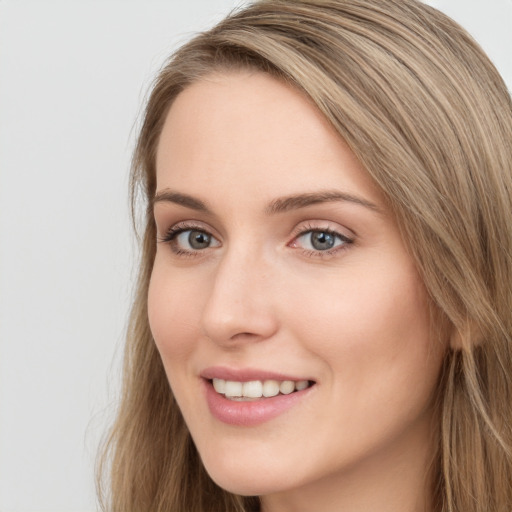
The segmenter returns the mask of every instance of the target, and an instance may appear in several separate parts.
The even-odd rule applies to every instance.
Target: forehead
[[[212,74],[186,88],[176,99],[168,113],[160,139],[157,154],[157,188],[177,188],[186,193],[210,194],[212,190],[239,185],[240,192],[250,198],[257,191],[265,191],[268,196],[275,190],[282,194],[300,193],[307,189],[330,189],[339,185],[346,192],[360,192],[361,188],[374,195],[379,193],[367,173],[350,149],[315,106],[299,91],[264,73],[246,71]]]
[[[337,135],[314,105],[298,90],[262,72],[240,71],[236,72],[213,73],[192,84],[179,94],[171,106],[165,122],[158,150],[158,156],[164,156],[167,142],[174,140],[178,144],[178,137],[184,142],[191,133],[209,139],[214,146],[224,141],[228,143],[229,149],[245,141],[252,147],[263,144],[270,145],[278,134],[281,142],[294,140],[297,144],[316,133],[312,131],[330,131],[333,139],[338,139]],[[290,130],[291,126],[295,126],[296,130]]]

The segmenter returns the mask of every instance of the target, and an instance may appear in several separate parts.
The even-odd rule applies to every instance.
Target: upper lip
[[[259,381],[270,380],[284,381],[288,380],[292,381],[313,380],[303,376],[287,375],[279,372],[275,372],[261,369],[251,368],[233,368],[222,366],[213,366],[205,369],[200,372],[200,376],[205,379],[210,380],[214,378],[232,381],[243,382],[261,380]]]

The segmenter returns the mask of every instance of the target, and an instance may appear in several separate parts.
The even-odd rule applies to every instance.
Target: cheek
[[[322,294],[294,294],[298,297],[290,307],[296,319],[301,319],[296,325],[296,334],[312,352],[326,363],[330,376],[338,391],[337,398],[342,402],[347,400],[347,395],[354,399],[355,408],[372,403],[371,396],[387,396],[387,400],[409,392],[412,396],[417,392],[425,398],[429,395],[437,380],[443,352],[440,343],[432,339],[427,295],[416,271],[404,262],[404,265],[387,265],[385,271],[359,272],[354,268],[348,272],[339,287],[322,287]],[[414,386],[414,391],[408,390],[407,386]]]
[[[401,267],[393,274],[391,265],[381,271],[369,271],[364,267],[361,272],[356,268],[350,268],[341,279],[335,276],[331,279],[327,277],[324,282],[317,280],[313,283],[302,283],[302,288],[289,292],[286,303],[299,326],[298,330],[307,334],[307,338],[316,339],[317,346],[333,351],[347,349],[357,349],[371,345],[376,348],[380,345],[386,346],[388,350],[406,343],[411,337],[425,340],[429,338],[429,315],[426,294],[419,278],[414,270],[406,271]],[[332,282],[340,283],[333,287]]]
[[[158,260],[157,256],[150,282],[148,293],[148,315],[151,332],[166,367],[169,363],[175,365],[185,360],[194,348],[191,340],[195,339],[198,326],[198,318],[197,314],[200,298],[191,287],[185,285],[180,277],[170,272]]]
[[[326,398],[322,408],[315,412],[317,424],[322,426],[319,435],[332,439],[330,464],[335,468],[342,453],[347,460],[356,460],[376,448],[394,442],[408,432],[421,432],[413,426],[428,424],[444,352],[442,345],[431,337],[429,308],[426,293],[415,272],[408,273],[401,270],[394,274],[370,276],[360,273],[357,278],[346,277],[343,288],[324,294],[322,301],[313,296],[296,299],[289,309],[296,311],[295,319],[301,319],[296,325],[296,336],[309,351],[313,360],[322,360],[325,371],[322,383]]]

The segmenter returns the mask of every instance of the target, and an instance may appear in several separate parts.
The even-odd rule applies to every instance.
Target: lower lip
[[[206,394],[207,403],[211,413],[214,417],[224,423],[239,426],[253,426],[261,424],[270,420],[280,415],[300,402],[309,393],[313,386],[300,391],[296,391],[287,395],[280,394],[274,397],[251,401],[236,401],[230,400],[215,391],[211,382],[205,380]]]

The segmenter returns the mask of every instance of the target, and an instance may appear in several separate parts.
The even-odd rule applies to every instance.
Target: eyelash
[[[213,238],[216,238],[212,235],[202,226],[194,224],[189,224],[184,222],[175,225],[168,229],[164,236],[158,239],[158,242],[168,244],[173,252],[175,254],[181,257],[197,257],[201,251],[197,250],[185,250],[178,248],[174,240],[181,234],[188,231],[196,231],[204,233]]]
[[[322,258],[326,259],[332,257],[336,254],[341,251],[347,250],[349,245],[354,244],[354,239],[347,236],[327,226],[323,227],[318,225],[307,224],[305,225],[301,225],[297,230],[292,233],[293,238],[291,242],[288,244],[289,246],[295,242],[301,237],[308,234],[317,233],[323,233],[331,235],[342,242],[341,244],[337,245],[330,249],[324,250],[314,250],[302,248],[302,252],[306,257]]]
[[[346,236],[331,228],[310,225],[302,226],[292,233],[292,241],[287,244],[289,246],[294,243],[301,237],[310,233],[325,233],[331,235],[343,243],[336,245],[332,249],[322,250],[301,249],[303,254],[308,257],[323,258],[328,258],[333,256],[340,251],[346,250],[348,246],[354,243],[354,239]],[[188,231],[196,231],[203,233],[215,240],[217,239],[202,226],[184,222],[175,225],[168,229],[164,236],[158,239],[158,242],[168,244],[175,255],[182,257],[195,257],[200,256],[201,250],[185,250],[178,247],[175,242],[176,238],[181,234]]]

